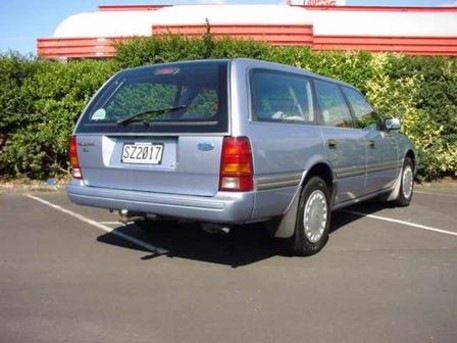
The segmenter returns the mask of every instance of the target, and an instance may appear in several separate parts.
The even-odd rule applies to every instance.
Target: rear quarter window
[[[311,82],[310,79],[304,76],[288,73],[263,69],[253,69],[250,73],[251,108],[252,116],[254,121],[260,121],[290,123],[296,123],[313,124],[315,121]]]

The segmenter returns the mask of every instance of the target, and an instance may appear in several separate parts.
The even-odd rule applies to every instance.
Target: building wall
[[[114,41],[135,36],[150,36],[168,32],[179,33],[192,36],[205,32],[207,19],[213,33],[219,36],[227,35],[245,39],[251,38],[277,45],[286,45],[309,46],[316,50],[358,50],[403,52],[412,54],[457,55],[457,7],[377,7],[355,6],[299,6],[284,4],[280,5],[197,5],[163,6],[146,5],[136,6],[100,6],[97,12],[77,14],[66,19],[57,27],[53,38],[38,38],[38,53],[47,58],[64,58],[109,57],[115,54]]]
[[[295,5],[314,6],[342,6],[346,5],[346,0],[289,0],[287,3],[290,5]]]

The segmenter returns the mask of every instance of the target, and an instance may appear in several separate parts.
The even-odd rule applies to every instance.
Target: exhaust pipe
[[[122,209],[118,211],[119,216],[118,221],[123,224],[126,225],[126,224],[141,220],[146,220],[146,215],[140,215],[132,213],[131,213],[126,209]]]
[[[201,224],[201,229],[207,233],[212,234],[221,234],[225,235],[229,234],[231,229],[230,227],[218,224],[208,223],[205,223]]]

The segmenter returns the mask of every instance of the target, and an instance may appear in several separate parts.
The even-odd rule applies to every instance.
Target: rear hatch
[[[127,70],[120,72],[104,85],[91,102],[81,118],[75,131],[77,150],[84,181],[88,186],[114,189],[191,195],[212,196],[218,191],[221,153],[224,136],[228,135],[228,76],[229,61],[221,60],[164,64]]]

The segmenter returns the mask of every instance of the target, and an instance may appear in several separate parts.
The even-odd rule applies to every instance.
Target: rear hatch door
[[[79,159],[85,183],[89,186],[123,190],[208,196],[214,195],[218,191],[220,159],[223,137],[228,134],[228,61],[203,61],[161,65],[132,69],[119,73],[106,84],[91,102],[77,126],[76,132]]]

